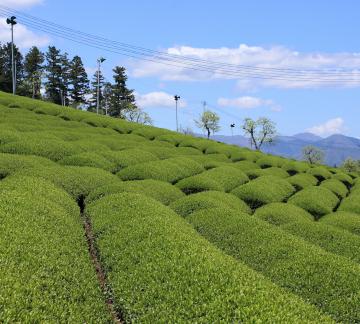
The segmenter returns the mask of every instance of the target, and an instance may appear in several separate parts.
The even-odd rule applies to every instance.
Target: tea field
[[[301,323],[360,322],[360,179],[358,174],[348,174],[339,169],[287,159],[153,127],[141,125],[30,99],[0,93],[0,322],[143,323],[203,323],[266,322]]]

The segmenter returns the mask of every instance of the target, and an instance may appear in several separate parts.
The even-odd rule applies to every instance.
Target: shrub
[[[309,212],[317,219],[324,215],[332,212],[336,206],[338,204],[339,200],[336,195],[329,190],[323,187],[309,187],[301,191],[300,191],[290,198],[288,202],[304,209]]]
[[[95,272],[90,260],[82,226],[77,215],[68,213],[62,208],[63,204],[76,204],[66,197],[62,191],[42,181],[28,178],[18,178],[18,186],[11,180],[5,184],[1,184],[0,199],[0,217],[1,221],[0,232],[0,258],[2,262],[1,286],[0,293],[1,304],[0,321],[5,322],[101,322],[107,322],[111,320],[104,303],[102,294],[99,288]],[[28,190],[32,182],[35,186],[34,190],[40,190],[40,195],[35,191]],[[62,197],[61,205],[58,205],[56,196]],[[5,190],[6,185],[10,186]]]
[[[337,211],[337,212],[325,215],[320,220],[320,222],[329,225],[337,227],[348,231],[356,235],[360,235],[360,218],[358,214],[342,211]]]
[[[271,168],[261,169],[255,169],[246,171],[246,173],[249,177],[250,179],[254,179],[258,177],[265,176],[272,176],[280,178],[285,178],[289,177],[289,174],[287,172],[280,168],[276,167],[269,167]]]
[[[262,157],[262,154],[258,152],[244,149],[243,151],[239,151],[235,153],[232,154],[231,158],[233,162],[242,161],[247,161],[254,162],[261,157]]]
[[[311,215],[299,207],[293,206],[290,204],[270,204],[256,210],[255,216],[281,228],[282,230],[299,237],[330,252],[346,257],[355,262],[360,263],[360,256],[358,251],[360,250],[360,238],[343,230],[317,222],[313,222]]]
[[[316,167],[310,168],[307,172],[307,173],[312,175],[316,177],[319,181],[323,181],[323,180],[331,178],[332,176],[331,172],[326,169],[325,167],[319,166],[320,167]]]
[[[227,192],[240,185],[250,181],[246,174],[241,171],[234,168],[230,165],[231,166],[221,166],[207,171],[189,178],[183,179],[177,183],[177,187],[179,188],[187,194],[207,190],[218,190]]]
[[[199,154],[195,155],[188,155],[185,157],[190,158],[200,164],[206,169],[210,169],[221,166],[226,165],[230,162],[228,158],[225,155],[221,154],[202,155],[200,152]]]
[[[194,213],[187,218],[197,231],[218,248],[266,276],[279,286],[283,287],[315,305],[321,310],[332,316],[336,322],[357,322],[360,318],[360,311],[359,307],[360,297],[358,293],[360,285],[360,269],[358,265],[342,257],[326,252],[322,249],[306,242],[276,227],[256,218],[240,212],[213,208]]]
[[[59,161],[59,164],[66,165],[81,166],[85,166],[103,169],[109,171],[111,171],[115,169],[115,165],[101,155],[95,153],[85,152],[86,153],[81,153],[74,155],[66,157]]]
[[[298,173],[302,173],[308,171],[310,167],[307,163],[296,161],[287,161],[289,162],[285,162],[281,167],[291,175],[294,175]]]
[[[130,133],[138,128],[142,127],[142,125],[134,122],[129,122],[124,120],[118,119],[114,119],[110,118],[110,120],[107,126],[107,127],[112,129],[121,134],[130,134]]]
[[[262,156],[264,157],[260,157],[256,162],[261,168],[266,169],[264,168],[277,167],[281,167],[284,163],[284,159],[274,156]]]
[[[247,213],[251,212],[248,206],[234,195],[216,191],[206,191],[187,196],[176,201],[169,206],[176,212],[180,215],[184,217],[189,215],[194,212],[202,209],[221,208],[227,209],[226,208],[243,212]]]
[[[280,202],[286,200],[290,195],[294,193],[295,189],[285,180],[272,176],[263,176],[265,177],[260,177],[246,184],[240,186],[234,189],[231,193],[243,200],[253,209],[257,208],[265,204],[273,202]]]
[[[201,165],[190,159],[186,158],[178,157],[180,158],[173,158],[159,161],[155,161],[147,162],[129,166],[117,173],[122,180],[136,180],[151,179],[165,181],[172,183],[174,183],[179,180],[199,173],[205,170]]]
[[[112,194],[125,192],[136,193],[142,194],[152,198],[166,205],[170,204],[170,203],[183,197],[185,195],[179,189],[172,185],[168,183],[150,179],[145,180],[118,182],[102,186],[93,190],[86,199],[86,205],[105,196]]]
[[[342,200],[342,201],[338,209],[338,211],[350,212],[353,213],[360,214],[360,195],[358,194],[351,193],[349,196]]]
[[[123,193],[102,198],[89,206],[86,211],[92,221],[96,243],[101,252],[102,261],[108,272],[108,278],[114,294],[115,307],[122,309],[125,322],[238,322],[259,321],[270,322],[309,321],[325,321],[329,319],[320,314],[316,309],[306,304],[296,297],[281,290],[247,267],[224,255],[205,240],[198,236],[190,225],[170,210],[153,200],[143,196]]]
[[[227,157],[230,158],[232,153],[230,148],[229,147],[222,144],[217,143],[213,142],[212,144],[207,147],[204,153],[208,155],[211,154],[223,154]]]
[[[21,135],[15,129],[11,127],[8,127],[6,128],[1,125],[0,134],[0,145],[3,144],[19,141],[21,139]]]
[[[308,187],[315,186],[318,182],[317,178],[309,174],[303,173],[299,173],[301,174],[296,174],[286,179],[287,181],[295,187],[297,191],[304,189]]]
[[[168,142],[176,146],[178,146],[181,142],[190,138],[189,136],[180,134],[174,134],[170,133],[170,134],[157,135],[155,139],[159,141],[163,141]]]
[[[214,143],[214,142],[210,140],[205,140],[200,138],[196,138],[188,137],[190,138],[186,139],[179,144],[179,147],[192,147],[204,153],[207,148],[208,147]]]
[[[157,128],[150,126],[141,126],[133,131],[132,134],[139,135],[144,137],[150,140],[154,140],[157,136],[164,135],[168,135],[172,134],[169,130],[158,128]]]
[[[141,147],[142,150],[149,152],[155,155],[160,159],[167,159],[175,157],[178,157],[186,155],[194,155],[201,154],[199,151],[193,148],[184,147],[180,148],[170,147],[165,147],[157,146],[159,147],[154,146],[150,146],[147,144]],[[160,144],[165,144],[166,142],[161,143],[160,141]]]
[[[333,179],[336,179],[344,183],[348,188],[352,186],[350,185],[353,185],[354,181],[350,176],[344,173],[340,172],[332,176]]]
[[[330,190],[337,195],[340,199],[346,197],[348,190],[346,186],[340,180],[334,179],[330,179],[323,181],[320,186],[326,188]]]
[[[250,171],[255,169],[259,169],[260,168],[256,163],[244,160],[242,161],[236,162],[232,164],[232,166],[237,168],[243,171]]]
[[[303,209],[294,205],[285,203],[271,203],[257,209],[254,215],[257,217],[274,225],[284,225],[298,221],[313,221],[313,216]]]
[[[129,166],[150,161],[154,161],[158,160],[157,156],[149,152],[133,148],[135,149],[129,149],[121,151],[112,151],[102,152],[103,156],[110,161],[115,164],[114,171],[118,171]]]

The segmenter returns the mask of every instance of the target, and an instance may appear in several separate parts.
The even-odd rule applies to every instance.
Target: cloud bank
[[[241,96],[243,97],[231,98],[219,98],[217,102],[219,106],[226,107],[234,107],[242,109],[252,109],[257,108],[262,106],[264,107],[268,107],[273,111],[281,111],[281,107],[273,102],[273,100],[268,99],[264,99],[256,97],[248,96]]]
[[[175,103],[174,96],[171,94],[164,92],[160,91],[156,91],[154,92],[147,93],[145,94],[135,93],[136,103],[142,108],[173,108],[175,107]],[[178,102],[178,107],[183,108],[187,106],[187,104],[186,100],[182,99],[181,98]]]
[[[343,119],[339,117],[333,119],[331,119],[322,124],[314,126],[306,130],[307,131],[316,135],[321,136],[328,136],[334,134],[344,133],[346,130]]]

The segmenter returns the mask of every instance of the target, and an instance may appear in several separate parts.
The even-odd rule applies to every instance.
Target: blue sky
[[[353,70],[360,66],[360,53],[358,35],[360,28],[360,2],[348,0],[288,1],[284,0],[214,1],[155,1],[108,1],[2,0],[3,4],[44,19],[72,28],[118,41],[157,50],[216,61],[280,68],[348,68]],[[206,100],[209,108],[217,112],[221,118],[222,134],[230,134],[230,123],[234,122],[237,126],[234,133],[241,134],[240,123],[243,118],[265,116],[276,122],[279,133],[289,135],[309,130],[323,137],[338,132],[360,138],[360,81],[353,86],[337,84],[331,86],[283,82],[261,82],[250,79],[231,79],[143,62],[136,62],[126,57],[77,44],[17,25],[18,33],[18,42],[24,49],[34,43],[45,48],[49,44],[53,44],[72,55],[78,54],[82,57],[88,71],[93,74],[98,56],[103,56],[107,59],[103,66],[104,74],[110,81],[112,68],[116,65],[124,65],[128,70],[130,87],[136,90],[138,102],[153,118],[156,126],[175,129],[175,110],[172,95],[177,94],[181,95],[180,124],[184,127],[196,129],[193,121],[202,111],[201,101]],[[0,27],[0,41],[5,41],[8,36],[6,27],[3,23]]]

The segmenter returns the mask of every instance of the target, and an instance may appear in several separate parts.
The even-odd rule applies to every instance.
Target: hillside
[[[313,166],[300,162],[194,137],[33,100],[0,93],[0,322],[85,322],[89,323],[126,322],[228,322],[340,322],[355,323],[360,321],[360,181],[357,174],[346,174],[337,169],[319,165]]]
[[[309,145],[313,145],[318,147],[324,151],[325,155],[325,161],[327,165],[332,166],[336,165],[339,166],[346,158],[350,157],[354,159],[360,159],[360,140],[356,138],[345,136],[340,134],[332,135],[326,138],[319,137],[310,133],[302,133],[291,136],[277,136],[274,143],[270,144],[264,145],[263,150],[267,153],[295,159],[301,160],[302,156],[302,147]],[[216,135],[212,138],[223,143],[249,147],[249,140],[243,136],[239,135],[231,136]]]

